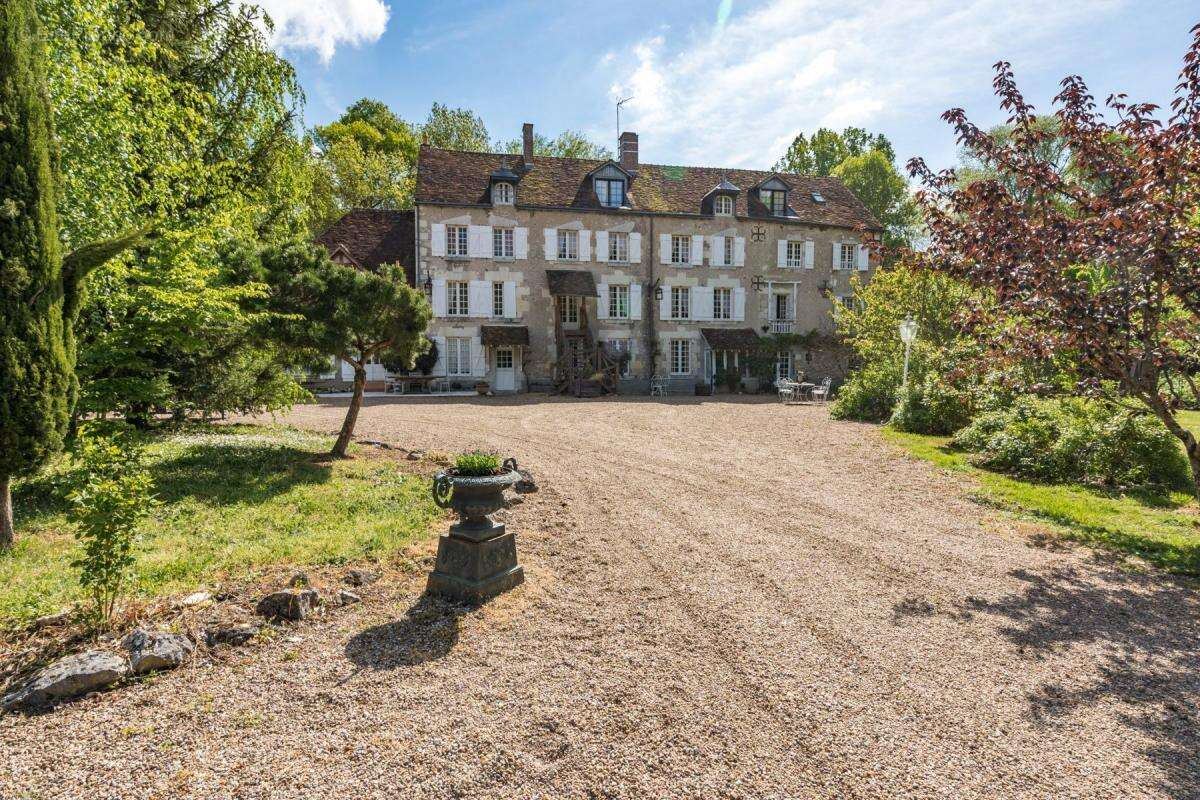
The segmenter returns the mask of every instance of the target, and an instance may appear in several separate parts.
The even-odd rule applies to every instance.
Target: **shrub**
[[[141,454],[128,435],[88,436],[80,442],[76,455],[80,468],[69,496],[71,520],[77,524],[76,536],[82,546],[82,554],[72,563],[80,572],[80,583],[93,599],[95,616],[100,624],[107,624],[114,612],[118,598],[134,564],[133,547],[139,523],[157,503],[152,495],[153,481],[141,462]]]
[[[922,380],[909,382],[908,386],[900,390],[898,401],[892,413],[890,424],[898,430],[915,433],[938,435],[944,435],[953,433],[969,423],[974,410],[974,397],[970,391],[957,387],[943,376],[935,373],[930,373]]]
[[[866,366],[852,374],[841,386],[831,407],[831,415],[836,419],[882,422],[890,418],[897,401],[897,391],[900,381],[900,376],[895,366],[884,361]]]
[[[1183,489],[1190,485],[1189,466],[1175,439],[1158,420],[1147,415],[1131,413],[1087,400],[1039,400],[1025,395],[1007,408],[985,412],[955,436],[953,445],[976,454],[971,461],[982,467],[1044,481],[1089,483],[1113,487],[1146,486]]]
[[[500,470],[500,462],[497,455],[480,451],[473,451],[459,455],[456,459],[454,468],[457,475],[471,477],[483,477],[497,474]]]

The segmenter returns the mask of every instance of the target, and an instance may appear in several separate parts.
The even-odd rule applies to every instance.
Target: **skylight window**
[[[813,191],[811,195],[813,201],[818,204],[824,204],[826,201],[825,197],[819,192]]]

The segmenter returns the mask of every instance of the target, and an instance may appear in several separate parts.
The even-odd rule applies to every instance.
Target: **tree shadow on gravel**
[[[428,594],[422,596],[406,613],[404,619],[368,628],[351,638],[345,648],[345,656],[360,669],[387,670],[417,665],[440,659],[449,653],[457,643],[459,635],[459,618],[470,610],[466,607],[450,603],[440,598]]]
[[[1200,594],[1195,583],[1156,574],[1136,574],[1107,568],[1090,574],[1066,567],[1038,573],[1018,569],[1009,574],[1025,583],[1020,591],[994,601],[968,597],[961,612],[992,615],[1008,621],[998,629],[1028,658],[1042,660],[1076,645],[1098,646],[1105,651],[1089,674],[1078,674],[1043,683],[1029,698],[1031,716],[1038,724],[1068,724],[1071,713],[1090,704],[1117,702],[1123,705],[1120,722],[1156,742],[1144,754],[1163,771],[1162,790],[1179,799],[1200,797],[1200,633]]]

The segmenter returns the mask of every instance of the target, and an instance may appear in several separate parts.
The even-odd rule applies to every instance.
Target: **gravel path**
[[[364,591],[364,603],[297,632],[303,643],[280,641],[31,718],[0,717],[0,797],[805,798],[1083,798],[1200,797],[1200,601],[1193,590],[1160,577],[1123,572],[1086,552],[1030,546],[1029,532],[966,499],[967,486],[889,448],[871,426],[830,422],[823,409],[754,401],[493,399],[375,401],[360,416],[358,436],[445,452],[480,444],[517,457],[544,487],[505,515],[517,534],[529,583],[475,613],[459,614],[420,598],[418,578]],[[335,432],[343,409],[330,405],[296,410],[287,422]]]

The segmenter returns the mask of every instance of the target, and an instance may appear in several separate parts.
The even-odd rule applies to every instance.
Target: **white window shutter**
[[[839,261],[841,242],[835,241],[832,246],[832,269],[836,271],[840,266]]]
[[[804,244],[804,267],[808,269],[813,269],[815,261],[815,243],[811,240],[806,240]]]
[[[660,319],[666,320],[671,318],[671,300],[672,288],[668,285],[662,285],[662,289],[663,293],[660,302],[660,311],[659,313]]]
[[[445,278],[435,278],[432,282],[432,313],[434,317],[443,317],[448,315],[448,305],[447,282]]]
[[[503,310],[505,318],[513,319],[517,317],[516,308],[516,281],[505,281],[503,285]]]
[[[642,258],[641,249],[641,233],[634,232],[629,234],[629,259],[631,263],[640,263]]]
[[[660,234],[659,251],[660,249],[660,263],[668,265],[671,261],[671,235],[667,234]]]
[[[485,377],[487,372],[486,359],[480,336],[475,336],[470,338],[470,352],[471,374],[476,377]]]
[[[609,252],[608,231],[596,231],[596,256],[595,261],[604,263],[608,261]]]
[[[431,336],[430,338],[434,343],[437,349],[436,361],[431,373],[434,375],[446,375],[446,349],[447,347],[446,338],[442,336]]]
[[[702,266],[704,262],[704,235],[693,235],[691,238],[691,264],[697,266]]]
[[[491,297],[492,291],[491,282],[479,280],[471,280],[468,285],[468,315],[472,317],[490,317],[492,309]]]
[[[690,310],[690,319],[704,321],[711,321],[713,314],[713,288],[706,286],[691,287]]]
[[[492,230],[491,226],[470,225],[468,233],[468,255],[472,258],[491,258],[493,253]]]
[[[869,247],[864,244],[859,244],[857,252],[857,266],[859,271],[867,271],[869,268]]]
[[[740,267],[745,265],[745,241],[744,237],[735,237],[734,258],[734,266]]]
[[[580,261],[591,261],[591,230],[580,230],[578,234],[578,256]]]
[[[744,287],[735,287],[732,293],[732,301],[733,305],[732,312],[732,318],[736,321],[745,321],[745,307],[746,293]]]
[[[553,261],[557,260],[557,229],[547,227],[544,231],[544,248],[545,260],[549,261]]]
[[[630,319],[634,320],[638,320],[642,319],[642,286],[638,283],[631,283],[629,289]]]
[[[724,246],[725,236],[712,236],[710,243],[710,264],[713,266],[731,266],[724,263]]]
[[[597,312],[597,319],[607,319],[609,315],[609,285],[606,283],[598,283],[598,289]]]
[[[446,225],[439,223],[431,224],[431,255],[444,257],[446,253]]]
[[[514,229],[514,257],[517,259],[528,259],[528,228],[519,227]]]
[[[782,239],[777,242],[777,266],[780,268],[787,268],[787,239]]]

